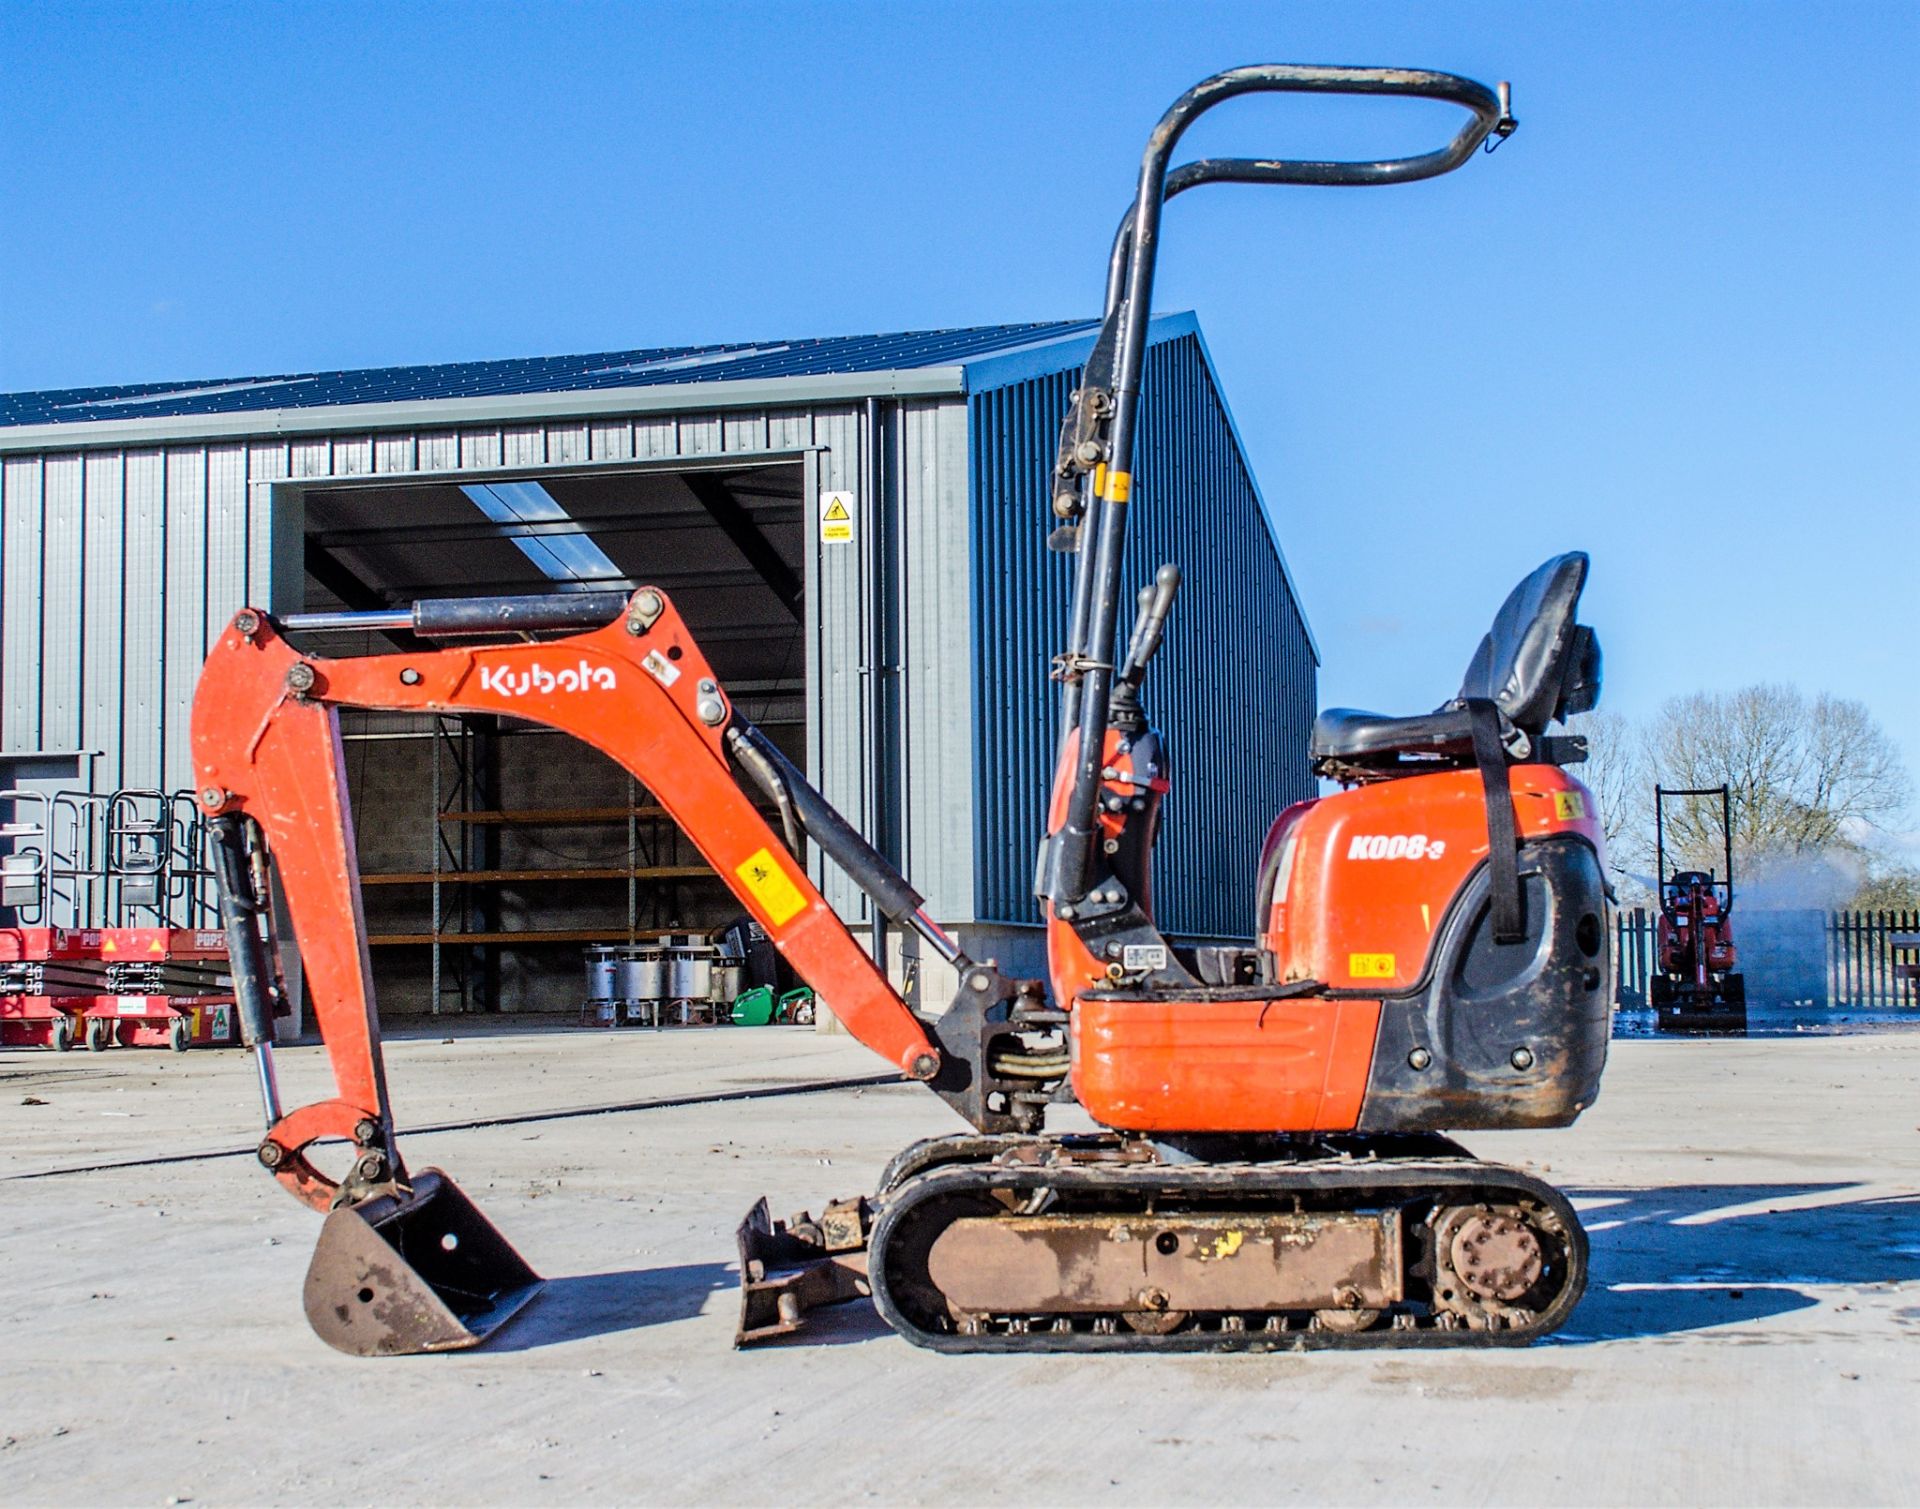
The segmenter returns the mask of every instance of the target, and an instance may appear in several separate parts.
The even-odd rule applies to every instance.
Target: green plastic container
[[[734,1025],[753,1026],[769,1025],[773,1020],[776,1004],[775,994],[771,986],[759,986],[744,992],[735,999],[732,1008],[731,1019]]]
[[[815,992],[809,987],[801,986],[780,996],[777,1017],[780,1022],[799,1024],[811,1024],[815,1019]]]

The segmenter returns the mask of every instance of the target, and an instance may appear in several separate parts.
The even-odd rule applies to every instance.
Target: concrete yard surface
[[[1527,1350],[1158,1358],[946,1358],[909,1347],[861,1304],[826,1314],[805,1340],[734,1353],[733,1230],[755,1196],[769,1194],[777,1214],[869,1189],[890,1152],[960,1123],[924,1089],[898,1084],[684,1104],[674,1100],[870,1075],[885,1067],[849,1040],[784,1029],[605,1034],[553,1031],[407,1035],[389,1044],[389,1072],[402,1128],[656,1099],[656,1107],[429,1132],[403,1141],[411,1163],[446,1167],[551,1285],[529,1311],[478,1353],[366,1361],[331,1353],[305,1326],[299,1288],[320,1220],[287,1197],[246,1153],[260,1130],[249,1061],[236,1052],[0,1053],[0,1499],[9,1504],[604,1503],[943,1503],[1888,1504],[1920,1501],[1920,1034],[1617,1043],[1600,1103],[1571,1131],[1466,1137],[1478,1155],[1526,1166],[1571,1192],[1593,1234],[1593,1284],[1562,1336]],[[319,1049],[282,1050],[289,1104],[326,1093]]]

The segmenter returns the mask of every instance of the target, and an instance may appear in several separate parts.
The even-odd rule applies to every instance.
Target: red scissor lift
[[[197,809],[188,794],[130,790],[107,794],[0,790],[0,992],[0,1046],[105,1047],[224,1046],[238,1042],[225,939],[210,903],[210,877],[201,862],[203,833]]]

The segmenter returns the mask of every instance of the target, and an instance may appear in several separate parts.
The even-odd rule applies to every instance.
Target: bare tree
[[[1787,861],[1862,849],[1870,835],[1904,811],[1911,787],[1894,745],[1862,703],[1821,694],[1810,701],[1789,685],[1758,684],[1728,694],[1697,693],[1668,700],[1656,717],[1647,737],[1647,757],[1663,786],[1731,787],[1732,839],[1737,862],[1750,872]],[[1718,803],[1696,800],[1676,807],[1668,825],[1669,863],[1705,868],[1719,864],[1723,838]]]
[[[1858,842],[1860,825],[1877,828],[1904,810],[1912,787],[1895,746],[1861,703],[1820,694],[1811,705],[1804,742],[1806,766],[1804,819],[1797,839],[1803,847],[1825,846],[1844,841]]]

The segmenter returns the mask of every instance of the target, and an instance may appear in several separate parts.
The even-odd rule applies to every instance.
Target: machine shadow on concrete
[[[1620,1189],[1588,1188],[1569,1191],[1589,1228],[1592,1250],[1590,1283],[1586,1296],[1551,1344],[1563,1345],[1690,1332],[1756,1320],[1815,1306],[1821,1301],[1806,1289],[1827,1286],[1868,1286],[1920,1279],[1920,1195],[1879,1195],[1777,1208],[1786,1202],[1861,1187],[1854,1183],[1686,1185]]]
[[[737,1274],[727,1263],[681,1265],[550,1278],[529,1310],[487,1344],[487,1352],[524,1351],[688,1319],[702,1314],[717,1293],[725,1296],[728,1303],[736,1304]]]

